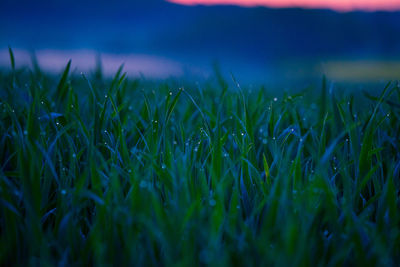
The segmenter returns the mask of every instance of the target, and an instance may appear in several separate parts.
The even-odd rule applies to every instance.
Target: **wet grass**
[[[399,114],[400,90],[396,82],[369,94],[328,92],[326,80],[321,86],[298,93],[274,94],[274,90],[241,88],[236,82],[228,82],[217,75],[218,82],[197,85],[174,80],[155,82],[143,80],[127,80],[120,70],[112,80],[103,79],[100,72],[87,76],[70,72],[70,63],[58,78],[41,72],[37,66],[30,70],[15,69],[13,60],[12,69],[0,72],[0,137],[0,263],[24,265],[172,265],[243,265],[312,266],[371,265],[394,266],[400,264],[400,216],[399,212],[400,132]]]

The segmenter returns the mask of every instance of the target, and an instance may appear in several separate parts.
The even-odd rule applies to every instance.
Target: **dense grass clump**
[[[400,89],[394,82],[366,96],[360,92],[346,93],[327,92],[325,81],[321,89],[275,95],[264,88],[248,90],[219,78],[219,82],[194,85],[181,84],[177,81],[152,82],[141,79],[128,81],[120,70],[113,80],[102,79],[100,71],[88,77],[69,72],[70,64],[59,78],[44,74],[37,67],[32,70],[16,70],[13,63],[13,70],[0,72],[0,132],[0,264],[37,265],[161,265],[250,265],[305,266],[370,265],[393,266],[400,264],[400,216],[399,212],[400,132]]]

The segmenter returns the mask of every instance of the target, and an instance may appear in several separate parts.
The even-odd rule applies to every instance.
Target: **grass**
[[[321,89],[309,89],[299,93],[275,95],[261,86],[258,90],[242,88],[235,81],[232,85],[217,74],[217,81],[203,84],[186,83],[175,80],[158,81],[127,80],[121,68],[112,80],[104,79],[99,70],[89,77],[70,72],[70,62],[58,78],[41,72],[37,65],[32,69],[16,69],[12,59],[12,69],[0,71],[0,132],[0,265],[7,265],[166,265],[191,266],[214,265],[340,266],[345,265],[374,266],[397,266],[400,262],[400,216],[399,212],[400,132],[399,114],[400,90],[396,82],[369,94],[328,91],[325,79]]]

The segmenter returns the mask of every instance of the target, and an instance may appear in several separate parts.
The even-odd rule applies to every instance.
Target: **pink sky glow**
[[[264,6],[276,8],[292,7],[315,8],[327,8],[340,11],[363,10],[373,11],[380,10],[389,11],[400,10],[400,0],[168,0],[171,2],[179,4],[190,5],[202,4],[204,5],[227,4],[246,6],[250,7],[253,6]]]

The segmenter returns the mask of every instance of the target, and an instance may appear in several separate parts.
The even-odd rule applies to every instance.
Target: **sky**
[[[218,63],[223,74],[229,79],[233,73],[239,81],[281,83],[300,80],[319,79],[323,74],[336,81],[356,77],[380,80],[398,79],[400,74],[400,12],[344,12],[355,10],[400,10],[400,0],[207,0],[72,0],[68,1],[26,0],[0,0],[0,68],[10,68],[8,45],[13,49],[17,67],[31,66],[33,52],[40,67],[47,72],[60,73],[71,58],[73,71],[91,73],[100,59],[104,74],[112,77],[122,63],[128,76],[163,79],[169,77],[193,77],[197,79],[214,76],[214,63]],[[291,9],[278,7],[304,7]],[[253,6],[266,6],[259,8],[247,8]]]
[[[191,5],[202,4],[206,5],[221,4],[229,4],[245,6],[264,6],[276,8],[291,7],[316,8],[324,8],[333,9],[339,11],[365,10],[372,11],[382,10],[389,11],[400,10],[400,0],[168,0],[171,2],[179,4]]]

